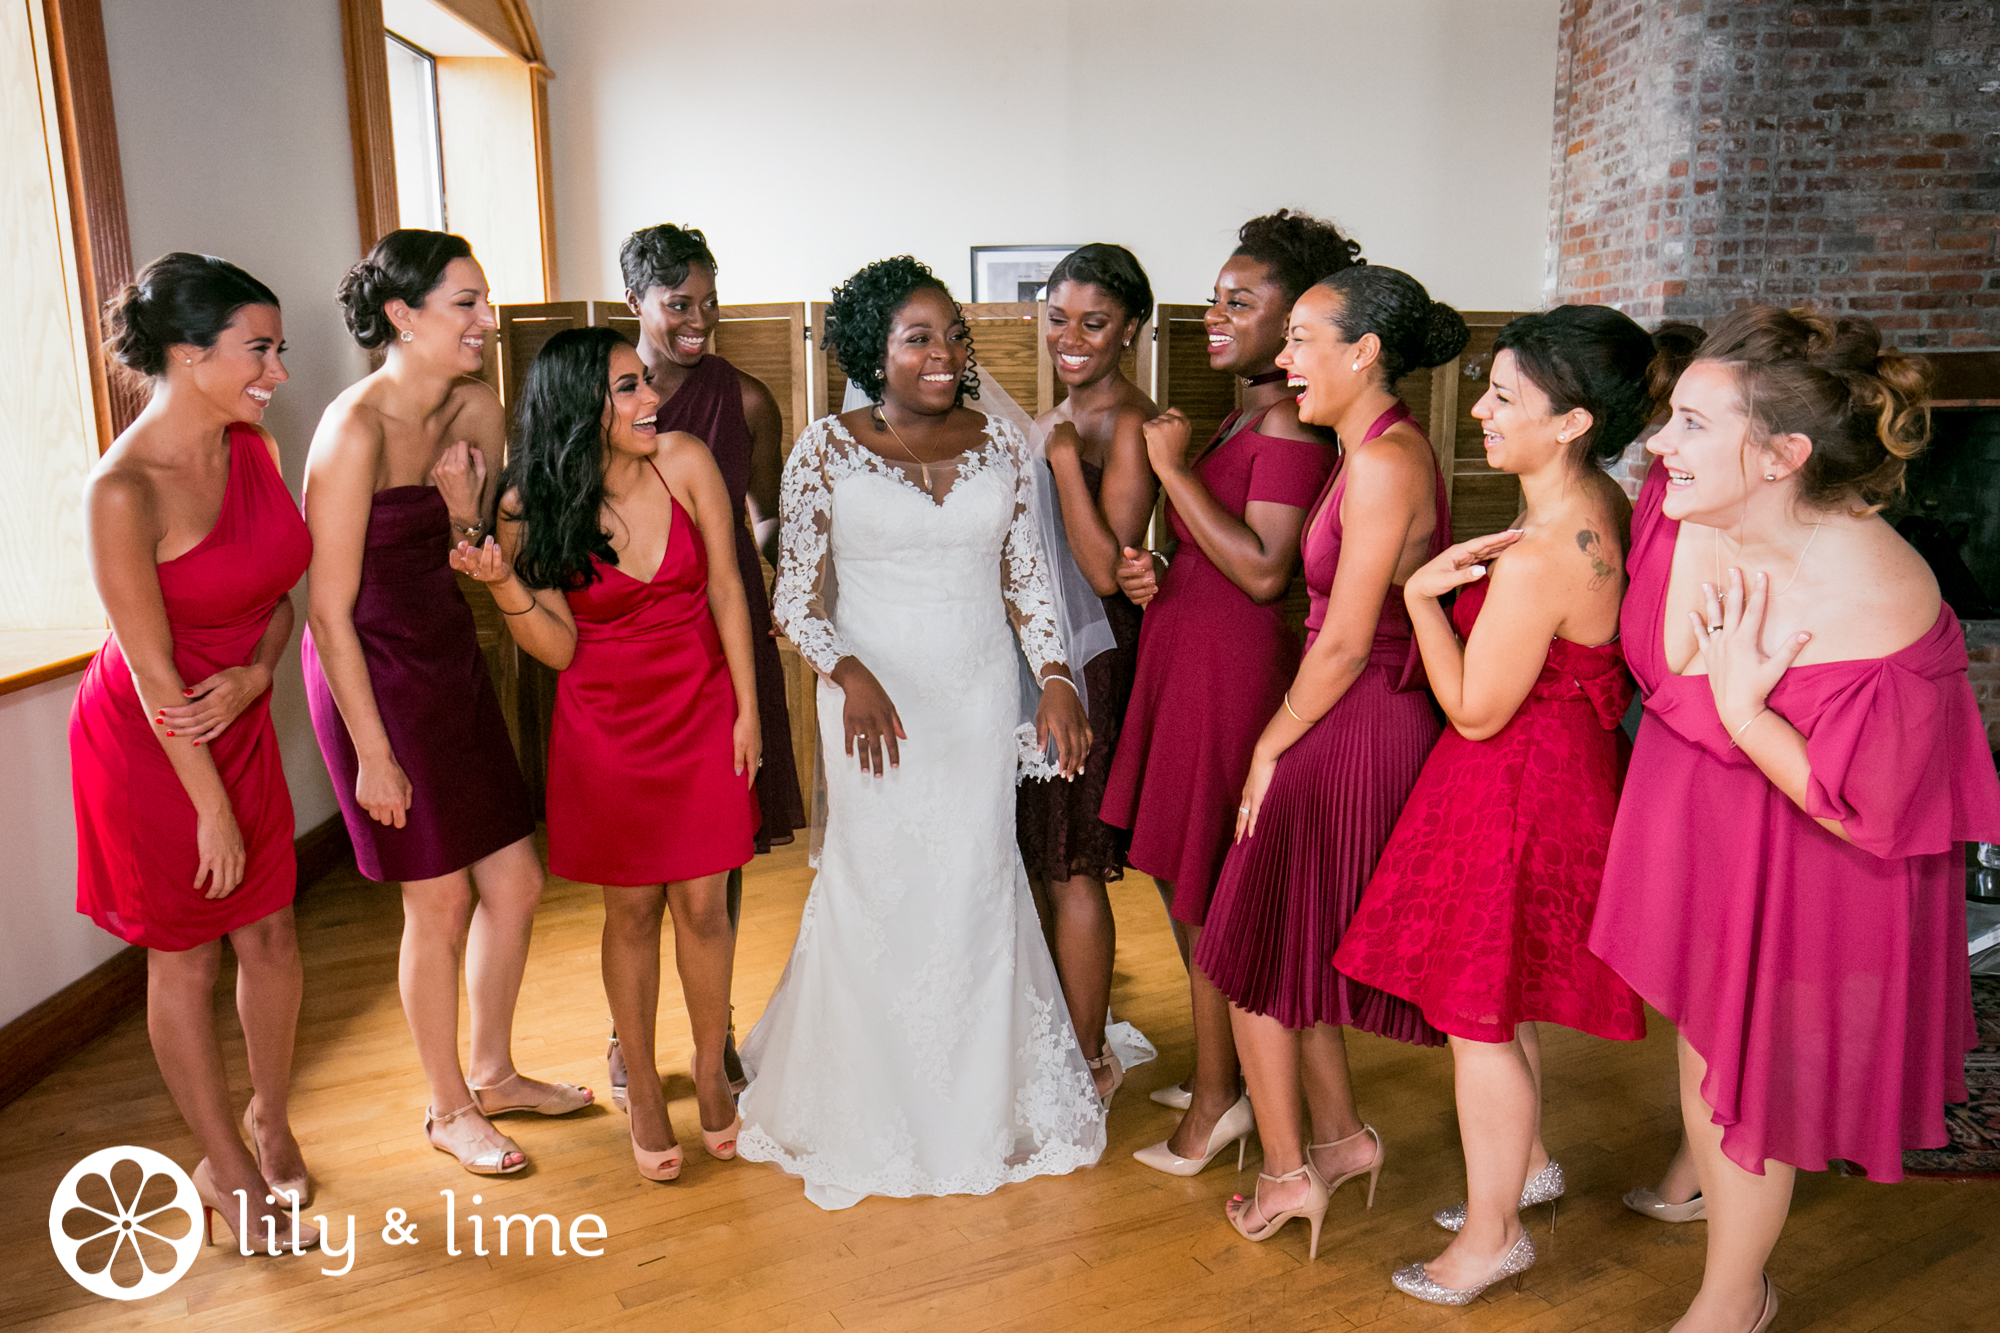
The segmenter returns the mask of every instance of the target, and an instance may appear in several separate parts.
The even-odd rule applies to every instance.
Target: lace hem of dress
[[[990,1169],[954,1177],[937,1177],[924,1172],[912,1163],[899,1163],[888,1171],[864,1173],[845,1170],[838,1164],[816,1154],[792,1155],[758,1129],[745,1129],[738,1138],[738,1155],[747,1160],[767,1163],[807,1183],[856,1194],[898,1198],[988,1194],[1005,1185],[1045,1176],[1063,1175],[1098,1164],[1103,1148],[1067,1143],[1048,1144],[1020,1164],[997,1163]]]

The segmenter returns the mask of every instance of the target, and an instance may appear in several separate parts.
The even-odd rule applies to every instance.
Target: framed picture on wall
[[[1077,247],[1073,245],[999,245],[971,247],[971,300],[976,303],[1031,302],[1041,299],[1048,275],[1061,259]]]

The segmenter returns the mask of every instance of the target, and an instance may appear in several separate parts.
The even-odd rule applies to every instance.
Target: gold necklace
[[[1783,588],[1776,591],[1772,596],[1783,595],[1796,582],[1803,565],[1804,560],[1824,521],[1823,516],[1816,524],[1806,543],[1803,545],[1791,577]],[[1721,576],[1720,555],[1720,528],[1713,530],[1715,534],[1715,573],[1718,598],[1722,595],[1723,588]]]
[[[933,494],[927,465],[903,439],[886,416],[886,411],[878,404],[874,409],[876,418],[888,429],[892,436],[920,469],[923,488],[927,495]]]

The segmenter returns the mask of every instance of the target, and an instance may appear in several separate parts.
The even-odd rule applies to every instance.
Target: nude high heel
[[[245,1108],[243,1126],[253,1157],[272,1192],[281,1202],[288,1202],[288,1196],[295,1193],[300,1209],[311,1206],[314,1197],[309,1172],[294,1179],[274,1180],[265,1173],[256,1129],[255,1098]]]
[[[1247,1139],[1255,1128],[1254,1112],[1247,1094],[1240,1097],[1217,1121],[1211,1132],[1203,1157],[1196,1159],[1182,1158],[1171,1149],[1171,1139],[1138,1150],[1132,1156],[1141,1163],[1165,1173],[1180,1176],[1196,1176],[1234,1141],[1239,1150],[1238,1171],[1242,1169]]]
[[[1704,1197],[1698,1192],[1683,1203],[1669,1203],[1651,1188],[1637,1187],[1623,1195],[1623,1205],[1635,1212],[1658,1221],[1673,1223],[1689,1222],[1706,1219],[1706,1205]]]
[[[678,1143],[663,1152],[654,1152],[640,1148],[635,1135],[632,1140],[632,1152],[640,1174],[646,1179],[657,1182],[671,1182],[680,1175],[684,1160],[684,1150]]]
[[[235,1228],[228,1226],[228,1218],[240,1218],[241,1213],[225,1210],[209,1169],[208,1159],[204,1158],[191,1174],[191,1179],[203,1209],[204,1245],[211,1246],[217,1244],[215,1233],[218,1218],[222,1219],[233,1237]],[[302,1251],[319,1248],[321,1236],[317,1229],[299,1224],[297,1238],[297,1249]],[[247,1246],[239,1245],[239,1249],[248,1248],[251,1254],[269,1256],[268,1237],[260,1239],[252,1235]],[[289,1220],[289,1200],[277,1195],[284,1207],[280,1214]],[[279,1244],[280,1255],[291,1249],[290,1239],[280,1239]]]
[[[709,1156],[717,1160],[727,1161],[736,1158],[736,1141],[742,1126],[742,1118],[739,1113],[730,1125],[718,1131],[701,1130],[703,1145]]]
[[[615,1026],[611,1033],[607,1049],[607,1075],[612,1103],[619,1111],[629,1113],[627,1089],[630,1072],[621,1065],[614,1070],[612,1060],[620,1059],[621,1047]]]
[[[1257,1188],[1249,1200],[1250,1207],[1228,1216],[1228,1220],[1245,1240],[1260,1243],[1273,1237],[1291,1220],[1304,1217],[1310,1224],[1309,1260],[1316,1259],[1317,1244],[1330,1200],[1329,1189],[1309,1162],[1294,1171],[1275,1176],[1259,1172]],[[1309,1183],[1305,1200],[1299,1205],[1267,1217],[1263,1216],[1259,1193],[1263,1181],[1280,1183],[1302,1177]],[[1245,1226],[1244,1217],[1255,1209],[1264,1223],[1254,1230]],[[1244,1202],[1244,1196],[1235,1195],[1235,1201]]]
[[[1085,1061],[1095,1081],[1096,1072],[1107,1067],[1111,1070],[1109,1087],[1099,1095],[1104,1107],[1108,1112],[1115,1095],[1124,1082],[1124,1070],[1122,1064],[1107,1043],[1103,1048],[1099,1057]]]
[[[1764,1333],[1772,1323],[1778,1311],[1779,1303],[1778,1292],[1766,1273],[1764,1277],[1765,1293],[1765,1301],[1760,1317],[1748,1333]]]
[[[1330,1196],[1344,1183],[1365,1173],[1369,1176],[1369,1188],[1366,1207],[1372,1208],[1379,1176],[1386,1154],[1380,1135],[1372,1126],[1364,1124],[1361,1130],[1340,1140],[1317,1144],[1308,1144],[1306,1152],[1307,1161],[1310,1165],[1314,1150],[1335,1148],[1365,1134],[1375,1141],[1375,1153],[1369,1164],[1327,1181],[1326,1187]]]

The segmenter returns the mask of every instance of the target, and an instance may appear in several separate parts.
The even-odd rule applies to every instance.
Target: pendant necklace
[[[1816,522],[1813,530],[1802,548],[1791,577],[1783,588],[1777,590],[1772,596],[1783,595],[1795,583],[1802,569],[1805,557],[1824,522],[1823,517]],[[1715,575],[1718,598],[1722,596],[1723,589],[1720,561],[1720,528],[1713,530],[1715,534]]]
[[[888,419],[884,410],[880,405],[875,405],[874,412],[876,419],[883,424],[920,470],[924,492],[934,497],[927,465],[903,439]]]

